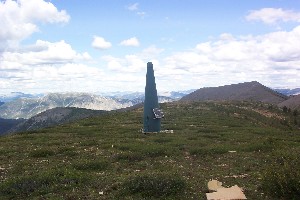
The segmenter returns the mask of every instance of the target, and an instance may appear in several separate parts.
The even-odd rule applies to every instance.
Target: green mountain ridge
[[[64,107],[63,108],[59,107],[55,107],[57,108],[50,109],[43,112],[34,116],[27,120],[23,121],[16,126],[8,130],[5,134],[15,133],[25,131],[30,131],[48,127],[55,126],[62,124],[69,123],[78,120],[90,117],[95,117],[107,113],[107,111],[95,110],[86,109],[82,108]]]
[[[180,100],[185,101],[205,101],[209,100],[218,101],[249,101],[269,103],[274,104],[278,104],[288,99],[288,97],[267,87],[256,81],[251,81],[253,82],[248,82],[236,84],[222,86],[218,87],[202,88],[195,91],[185,96]]]

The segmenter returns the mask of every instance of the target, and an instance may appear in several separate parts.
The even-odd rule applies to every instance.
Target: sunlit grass
[[[180,102],[161,104],[166,116],[162,121],[162,129],[174,130],[174,133],[158,133],[145,135],[139,132],[142,125],[142,108],[125,112],[114,112],[110,114],[42,130],[29,132],[11,136],[0,137],[0,198],[5,199],[157,199],[204,199],[207,191],[207,182],[211,179],[217,179],[222,182],[224,186],[232,186],[236,184],[244,189],[248,199],[272,199],[276,198],[297,197],[297,189],[289,189],[282,183],[287,183],[299,188],[295,182],[300,181],[292,160],[283,156],[291,154],[300,156],[300,131],[294,122],[295,116],[265,104],[241,102],[232,103],[224,102],[194,102],[190,103]],[[281,184],[280,193],[272,193],[272,189]],[[279,117],[269,117],[259,113],[272,113]]]

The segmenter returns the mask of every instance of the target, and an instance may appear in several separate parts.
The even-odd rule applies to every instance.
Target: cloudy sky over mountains
[[[1,0],[0,5],[0,93],[19,91],[30,93],[61,92],[69,91],[88,92],[123,91],[143,91],[145,83],[146,63],[151,60],[154,64],[158,90],[162,91],[181,90],[236,83],[255,80],[269,87],[286,87],[291,88],[300,87],[300,2],[296,0],[255,0],[251,1],[217,0],[128,1],[93,0],[81,1],[77,0],[67,1],[54,0],[50,1],[36,0]]]

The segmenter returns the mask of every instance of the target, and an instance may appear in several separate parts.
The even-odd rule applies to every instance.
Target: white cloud
[[[37,40],[35,44],[30,46],[30,48],[18,49],[16,51],[8,52],[4,52],[0,60],[0,67],[3,66],[29,65],[57,64],[72,62],[76,60],[87,60],[91,59],[90,55],[86,52],[82,54],[78,53],[72,49],[71,45],[62,40],[58,42],[53,43],[41,40]]]
[[[127,5],[127,9],[131,11],[135,11],[138,10],[138,5],[140,4],[136,3],[133,3],[135,4],[132,4],[128,6]]]
[[[121,42],[120,45],[124,46],[128,46],[137,47],[140,45],[139,40],[135,37],[131,37],[133,38],[130,38]]]
[[[197,44],[195,48],[185,51],[175,52],[165,57],[162,53],[165,50],[152,46],[147,48],[138,53],[119,57],[107,56],[102,58],[107,62],[108,70],[111,70],[115,74],[123,75],[125,77],[129,74],[144,77],[146,63],[151,60],[154,64],[155,72],[158,88],[165,90],[178,90],[190,88],[196,88],[229,84],[256,80],[270,87],[289,87],[297,86],[294,80],[300,80],[300,26],[299,26],[290,31],[278,31],[262,35],[254,36],[236,36],[226,33],[222,34],[216,39]],[[176,80],[176,86],[173,85]]]
[[[146,63],[150,61],[154,63],[155,64],[159,64],[159,58],[160,54],[165,50],[161,49],[154,46],[149,46],[149,47],[145,49],[138,53],[134,54],[125,55],[124,57],[120,58],[115,57],[110,55],[103,56],[102,58],[107,64],[108,69],[114,71],[114,73],[137,73],[135,74],[142,72],[145,68]]]
[[[0,89],[3,85],[3,91],[6,90],[15,91],[16,88],[22,89],[23,92],[51,92],[78,91],[76,92],[84,91],[91,91],[96,92],[98,88],[94,86],[96,85],[101,86],[101,81],[105,79],[106,75],[103,71],[99,69],[94,67],[90,67],[83,64],[67,63],[66,64],[56,65],[49,65],[37,66],[33,67],[29,65],[22,68],[23,69],[9,71],[5,71],[5,73],[1,73],[0,82]]]
[[[17,1],[7,0],[5,1],[0,1],[0,17],[1,21],[0,38],[0,42],[6,42],[9,40],[21,40],[29,36],[33,33],[39,31],[38,27],[36,23],[42,22],[43,23],[65,23],[69,21],[70,17],[64,10],[58,11],[56,7],[50,2],[46,2],[42,0],[19,0]]]
[[[165,50],[161,48],[158,48],[154,45],[152,45],[148,47],[144,49],[143,49],[140,55],[140,57],[145,58],[143,59],[147,59],[149,60],[154,59],[160,55],[158,54],[160,54]]]
[[[270,25],[275,24],[279,22],[287,22],[289,21],[300,22],[300,12],[296,12],[291,10],[285,10],[281,8],[263,8],[259,10],[252,10],[246,17],[247,20],[250,21],[262,21],[263,23],[270,24]]]
[[[104,39],[103,37],[95,36],[94,35],[94,39],[92,43],[92,47],[94,47],[94,48],[103,50],[108,49],[112,47],[112,44]]]
[[[123,58],[118,58],[111,56],[103,56],[102,59],[106,61],[108,69],[118,73],[137,73],[141,71],[144,67],[145,63],[146,62],[137,55],[127,55]]]
[[[294,84],[293,80],[300,80],[300,26],[299,26],[290,31],[279,31],[267,34],[257,36],[237,37],[225,34],[221,34],[219,39],[198,44],[194,48],[189,51],[177,52],[163,59],[158,70],[158,74],[164,77],[165,80],[179,78],[179,75],[184,75],[184,79],[181,83],[191,83],[190,87],[199,88],[201,85],[192,86],[196,83],[205,86],[216,86],[233,83],[256,80],[273,87],[278,86],[283,87],[293,83]],[[188,81],[186,77],[190,77]]]

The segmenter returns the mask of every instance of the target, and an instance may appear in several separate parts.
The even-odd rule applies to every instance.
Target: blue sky
[[[0,31],[0,94],[18,91],[29,93],[67,92],[94,92],[98,93],[113,91],[143,91],[145,84],[146,63],[151,60],[154,64],[157,85],[158,91],[172,91],[194,89],[256,80],[269,87],[286,88],[300,87],[300,0],[259,0],[253,1],[223,0],[168,0],[152,1],[102,0],[70,1],[54,0],[50,1],[38,0],[1,0],[0,5],[0,23],[3,27]]]

